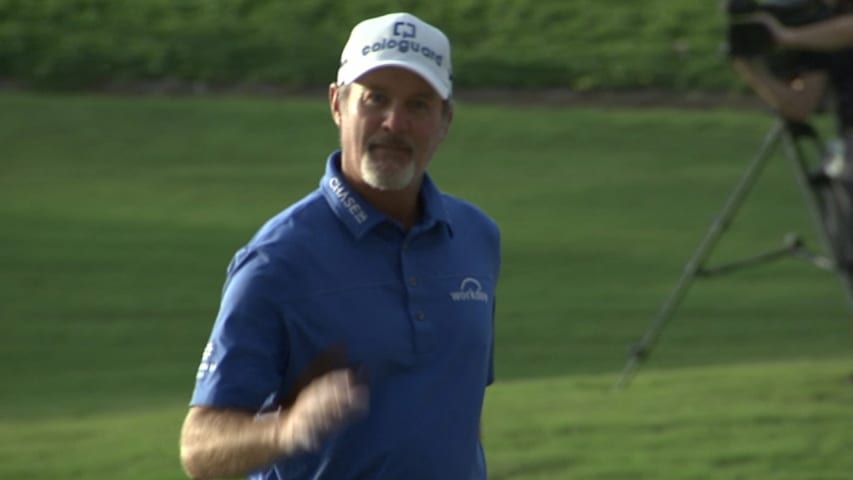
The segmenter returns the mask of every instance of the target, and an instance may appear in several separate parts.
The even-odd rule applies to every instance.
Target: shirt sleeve
[[[492,327],[491,331],[492,335],[489,351],[489,366],[486,386],[490,385],[495,381],[494,362],[494,353],[496,330],[495,320],[497,309],[497,287],[499,280],[502,260],[501,247],[501,238],[500,231],[496,223],[491,222],[493,235],[492,233],[493,242],[492,246],[493,254],[492,264],[494,265],[495,289],[493,294],[492,313]]]
[[[487,386],[491,385],[494,381],[495,376],[494,371],[494,356],[495,334],[495,307],[496,305],[493,300],[492,309],[492,317],[491,340],[488,353],[489,356],[488,361],[488,369],[486,381]]]
[[[286,369],[289,350],[289,337],[277,298],[281,296],[281,276],[276,271],[274,261],[261,250],[242,250],[236,254],[229,267],[218,314],[198,370],[195,387],[190,404],[244,409],[257,411],[277,397]]]

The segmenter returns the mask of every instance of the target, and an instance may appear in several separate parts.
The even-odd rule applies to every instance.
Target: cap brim
[[[373,63],[369,68],[359,71],[357,75],[345,75],[343,79],[339,78],[339,83],[346,84],[355,82],[363,76],[368,73],[384,67],[396,67],[403,68],[417,74],[433,87],[442,99],[447,100],[450,96],[452,90],[450,85],[443,82],[437,78],[427,69],[417,64],[396,60],[384,60]]]

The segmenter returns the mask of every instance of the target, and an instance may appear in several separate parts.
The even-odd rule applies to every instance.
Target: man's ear
[[[335,83],[331,83],[329,87],[329,97],[330,109],[333,120],[338,127],[340,127],[341,112],[340,107],[341,96],[340,95],[340,87]]]

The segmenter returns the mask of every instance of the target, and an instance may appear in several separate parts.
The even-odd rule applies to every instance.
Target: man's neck
[[[387,216],[396,220],[402,225],[406,232],[419,221],[421,213],[420,194],[422,178],[413,180],[412,184],[401,190],[381,190],[370,186],[363,182],[352,179],[348,179],[352,184],[354,189],[369,203],[375,208]]]

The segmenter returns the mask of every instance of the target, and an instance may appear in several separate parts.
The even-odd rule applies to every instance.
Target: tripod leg
[[[853,208],[851,208],[851,195],[853,195],[853,186],[832,180],[824,193],[826,205],[824,213],[824,222],[826,234],[830,245],[836,271],[839,275],[846,294],[849,309],[853,313],[853,272],[851,268],[853,257]]]
[[[835,271],[838,273],[843,286],[849,310],[853,312],[853,259],[853,196],[853,185],[833,179],[825,178],[819,184],[809,180],[808,168],[802,146],[796,141],[796,137],[789,130],[784,137],[785,153],[791,161],[795,170],[795,175],[808,205],[811,216],[824,249],[832,258]],[[817,150],[823,155],[822,145],[817,144]],[[821,141],[816,137],[811,137],[817,143]]]
[[[735,188],[730,195],[695,252],[685,266],[675,287],[662,306],[652,323],[639,342],[632,347],[629,357],[615,386],[620,389],[627,384],[633,372],[649,355],[659,335],[684,297],[691,283],[710,255],[716,243],[728,227],[731,221],[750,189],[754,185],[769,157],[773,147],[777,144],[784,130],[784,123],[780,121],[776,123],[766,135],[758,153],[745,170]]]

